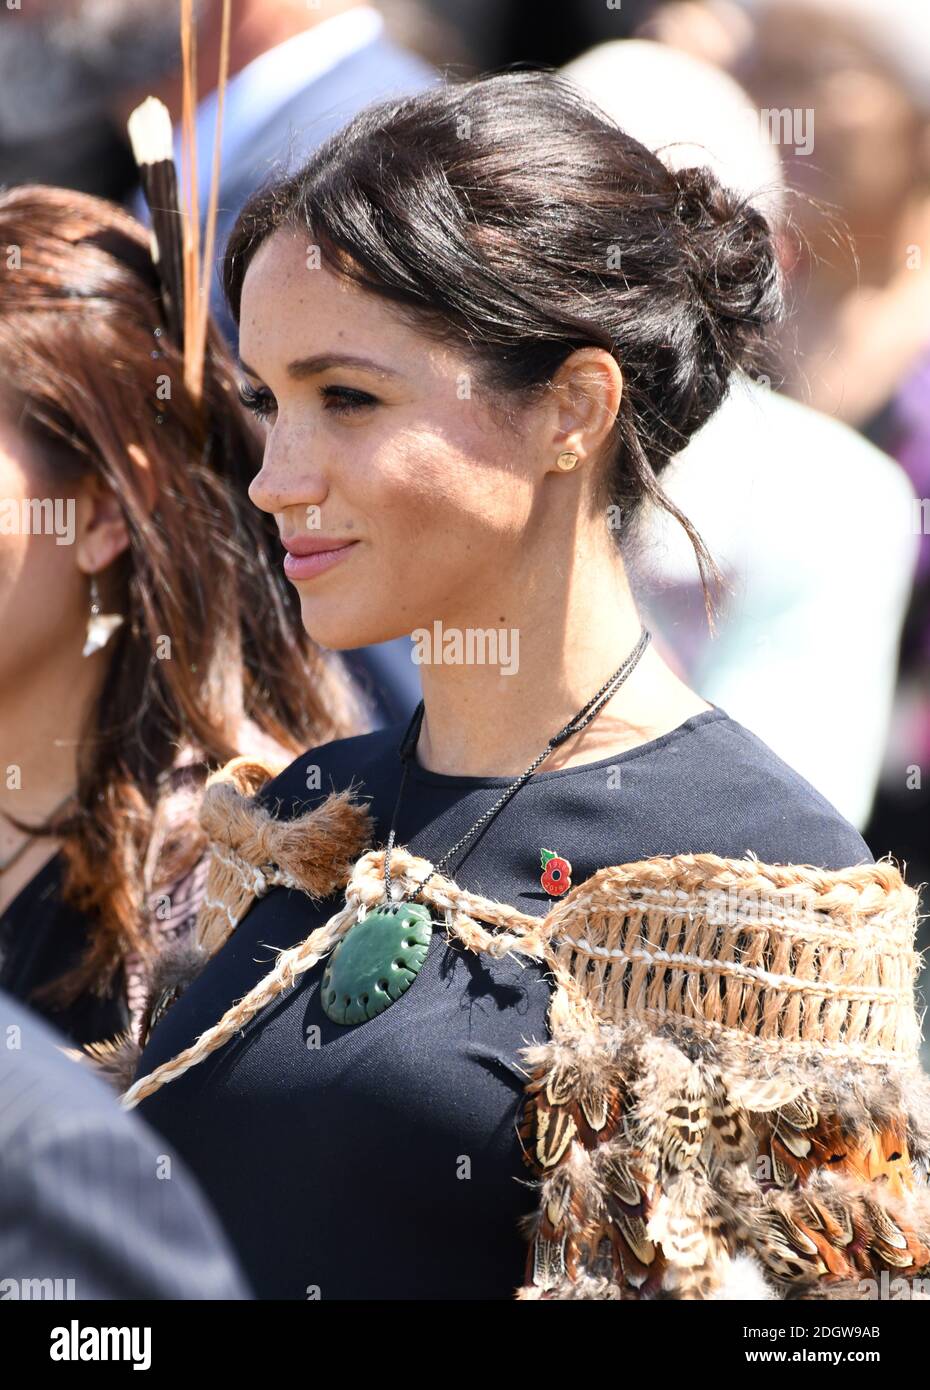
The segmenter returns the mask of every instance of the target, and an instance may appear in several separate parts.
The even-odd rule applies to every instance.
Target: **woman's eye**
[[[377,404],[377,398],[364,391],[332,385],[321,388],[320,394],[324,401],[324,409],[337,413],[346,413],[359,410]]]
[[[266,420],[276,409],[276,404],[272,393],[266,388],[257,389],[246,383],[240,383],[238,392],[240,401],[244,407],[261,420]]]
[[[377,399],[369,393],[352,388],[330,385],[320,388],[320,395],[323,401],[324,409],[338,414],[358,411],[377,404]],[[239,384],[238,394],[242,405],[261,420],[266,420],[277,412],[277,404],[272,393],[265,387],[255,388],[246,382]]]

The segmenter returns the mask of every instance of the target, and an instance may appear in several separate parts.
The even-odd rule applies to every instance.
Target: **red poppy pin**
[[[540,880],[542,886],[549,895],[559,896],[565,893],[571,886],[571,865],[568,860],[546,849],[541,849],[541,864],[544,871]]]

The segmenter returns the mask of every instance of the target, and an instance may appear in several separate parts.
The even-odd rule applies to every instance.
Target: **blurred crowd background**
[[[220,195],[220,245],[246,195],[283,164],[293,164],[372,98],[515,65],[564,67],[621,126],[680,165],[706,162],[763,204],[776,229],[791,309],[764,378],[736,383],[723,411],[670,467],[666,486],[697,527],[729,580],[729,595],[714,636],[708,630],[691,548],[661,517],[645,516],[627,558],[657,640],[698,691],[759,734],[859,827],[876,858],[892,851],[915,886],[930,879],[930,14],[922,0],[708,0],[704,3],[662,3],[658,0],[389,0],[375,5],[306,0],[234,0]],[[42,182],[92,192],[144,213],[124,124],[130,109],[151,91],[180,116],[177,7],[138,0],[0,0],[0,186]],[[401,643],[353,657],[376,722],[401,718],[418,700],[416,671]],[[197,13],[200,174],[205,195],[212,144],[221,3],[199,0]],[[235,332],[217,296],[214,308],[230,339]]]

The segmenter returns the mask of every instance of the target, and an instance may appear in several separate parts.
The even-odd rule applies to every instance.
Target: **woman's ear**
[[[94,573],[106,569],[130,545],[130,534],[125,512],[116,495],[96,473],[87,477],[77,498],[77,564],[86,573]],[[157,490],[148,456],[138,444],[130,444],[127,450],[136,470],[140,498],[147,514],[153,512],[157,498]]]
[[[96,474],[92,474],[83,482],[76,499],[76,560],[79,569],[88,574],[93,574],[107,569],[129,546],[130,536],[125,513],[115,493]]]
[[[577,349],[562,363],[552,381],[557,401],[557,427],[553,437],[553,467],[556,455],[565,450],[572,450],[582,462],[595,458],[614,427],[622,398],[623,376],[619,366],[611,354],[600,348]]]

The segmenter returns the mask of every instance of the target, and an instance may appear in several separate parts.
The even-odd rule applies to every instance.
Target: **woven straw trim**
[[[832,944],[866,945],[884,947],[890,934],[896,934],[906,946],[911,940],[911,929],[898,908],[873,914],[858,930],[847,930],[834,924],[829,915],[792,904],[784,894],[770,893],[764,898],[721,892],[717,901],[714,891],[693,896],[677,890],[646,891],[612,896],[613,910],[626,914],[644,910],[660,910],[672,915],[694,916],[701,903],[702,916],[709,908],[719,925],[739,925],[743,931],[768,930],[776,923],[787,935],[796,934],[809,941],[820,940]]]
[[[603,869],[538,917],[462,889],[436,874],[420,895],[467,945],[500,954],[509,949],[548,959],[563,987],[569,982],[599,1018],[618,1022],[625,1016],[676,1019],[772,1044],[880,1060],[914,1058],[921,1041],[914,1005],[914,984],[920,960],[912,948],[918,897],[889,863],[836,871],[728,860],[708,855],[657,859]],[[262,871],[215,845],[216,872],[209,882],[206,907],[221,915],[224,935],[254,900],[276,882],[294,886],[291,876],[268,865]],[[349,886],[349,900],[370,907],[383,895],[383,851],[371,851],[356,863]],[[433,868],[429,862],[396,847],[392,868],[404,892]],[[502,929],[503,935],[492,938],[478,923]]]
[[[709,855],[685,855],[607,867],[571,891],[542,918],[467,891],[437,873],[418,896],[441,915],[449,935],[477,953],[526,955],[547,962],[555,981],[548,1022],[554,1040],[584,1033],[596,1038],[603,1026],[638,1017],[712,1034],[752,1057],[755,1052],[819,1055],[876,1063],[913,1064],[919,1039],[913,996],[917,896],[890,862],[829,872],[806,866],[776,866]],[[262,1009],[328,953],[360,914],[384,897],[384,850],[371,850],[355,860],[348,875],[345,905],[297,946],[280,952],[271,971],[191,1046],[135,1083],[122,1099],[127,1109],[194,1067],[241,1030]],[[225,845],[213,854],[204,915],[224,940],[261,891],[307,872],[296,863],[258,866]],[[784,889],[794,889],[791,922],[753,923],[719,927],[706,920],[707,892],[720,888],[751,894],[785,907]],[[636,960],[607,976],[608,961],[577,948],[572,941],[631,954],[646,924],[646,945],[669,953],[660,963]],[[399,894],[410,891],[434,868],[430,862],[395,846],[391,865]],[[748,963],[751,969],[798,980],[796,986],[735,970]],[[824,943],[825,922],[839,919],[841,941]],[[886,923],[887,942],[876,945],[870,925]],[[677,908],[670,912],[666,898],[646,904],[645,897],[673,893]],[[803,940],[805,911],[810,921],[810,940]],[[877,987],[863,997],[863,981]]]
[[[554,914],[586,907],[590,901],[600,899],[606,887],[615,896],[625,887],[637,896],[673,890],[682,902],[698,894],[734,892],[743,897],[753,893],[774,904],[784,902],[786,910],[817,911],[825,913],[834,925],[859,929],[864,921],[887,911],[906,928],[908,910],[916,909],[917,892],[906,884],[898,868],[889,860],[836,870],[825,870],[804,864],[771,865],[750,856],[744,859],[723,858],[712,854],[687,854],[659,857],[603,868],[568,893],[554,909]]]
[[[802,865],[768,865],[754,859],[732,860],[713,855],[682,855],[605,868],[571,891],[541,919],[467,892],[437,875],[420,895],[432,906],[445,911],[452,930],[469,944],[466,922],[480,935],[480,921],[503,928],[509,948],[544,957],[573,1001],[585,1004],[586,1024],[639,1017],[687,1023],[746,1044],[878,1062],[913,1062],[921,1041],[913,994],[919,959],[913,948],[919,898],[890,861],[832,871]],[[393,869],[406,890],[432,867],[395,848]],[[377,877],[384,855],[374,851],[356,866],[354,883]],[[377,881],[366,885],[365,898],[377,894]]]
[[[722,861],[713,856],[681,856],[672,861],[648,861],[634,867],[641,883],[673,863],[686,898],[676,898],[675,907],[657,900],[654,892],[629,895],[630,865],[604,869],[581,887],[567,914],[556,908],[554,954],[599,1015],[619,1022],[624,1017],[663,1017],[718,1027],[735,1036],[837,1055],[852,1048],[862,1060],[914,1059],[921,1041],[914,1005],[914,985],[920,961],[913,948],[918,898],[894,865],[887,862],[828,872],[804,866],[771,866],[752,861]],[[736,912],[719,914],[713,895],[724,888],[735,896]],[[825,934],[825,916],[839,928]],[[790,898],[787,921],[783,912],[786,893]]]
[[[786,992],[815,993],[823,996],[865,1000],[882,999],[897,1001],[901,993],[896,986],[859,986],[826,980],[812,982],[790,975],[778,975],[761,967],[747,966],[737,961],[724,961],[678,952],[672,953],[659,948],[650,951],[643,947],[633,947],[628,950],[596,946],[584,939],[577,940],[570,937],[562,937],[553,945],[583,954],[590,961],[607,966],[644,964],[655,967],[679,969],[696,974],[718,974],[743,980],[752,984]]]

